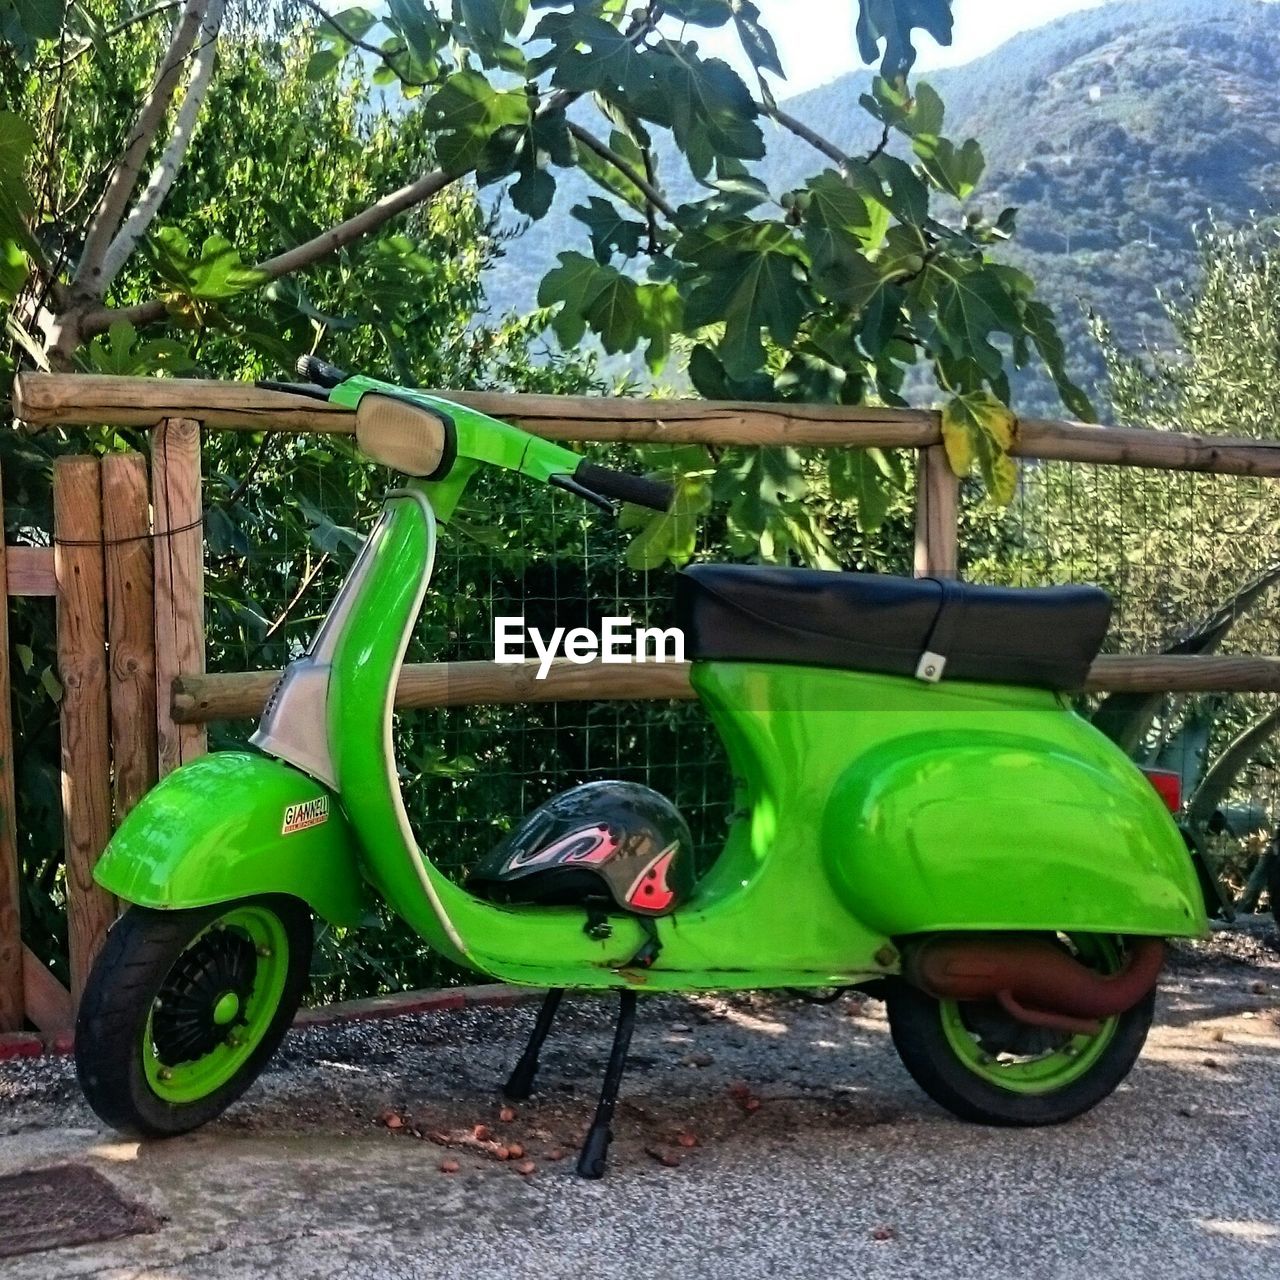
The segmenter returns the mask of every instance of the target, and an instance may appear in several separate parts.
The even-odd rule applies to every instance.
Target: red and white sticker
[[[293,834],[323,824],[329,820],[329,796],[321,796],[310,800],[287,806],[284,812],[282,830],[282,835]]]

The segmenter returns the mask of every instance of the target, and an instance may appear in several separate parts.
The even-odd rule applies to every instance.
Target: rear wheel
[[[75,1037],[76,1070],[87,1100],[101,1118],[116,1129],[139,1136],[167,1136],[189,1131],[216,1117],[248,1088],[280,1043],[302,998],[308,976],[312,940],[309,911],[303,903],[288,897],[263,897],[191,910],[161,911],[133,906],[116,922],[92,971],[81,1002]]]
[[[939,1000],[901,980],[885,993],[892,1038],[900,1057],[915,1081],[939,1104],[964,1120],[1003,1126],[1036,1126],[1063,1123],[1089,1110],[1111,1094],[1129,1072],[1142,1049],[1154,1013],[1155,989],[1127,1012],[1102,1021],[1096,1034],[1075,1034],[1029,1026],[1014,1019],[996,1002]],[[1079,960],[1102,973],[1116,972],[1124,960],[1120,942],[1087,934],[1063,938],[1063,943]]]

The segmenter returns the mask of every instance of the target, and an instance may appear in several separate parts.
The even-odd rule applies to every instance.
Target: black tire
[[[900,1058],[917,1084],[937,1103],[962,1120],[996,1126],[1029,1127],[1062,1124],[1088,1111],[1108,1097],[1128,1075],[1142,1049],[1153,1018],[1156,993],[1154,989],[1132,1009],[1121,1015],[1109,1041],[1086,1073],[1047,1093],[1019,1093],[990,1081],[966,1064],[957,1054],[943,1027],[942,1002],[900,979],[887,988],[885,996],[892,1039]]]
[[[112,1128],[133,1137],[167,1137],[187,1132],[212,1120],[245,1092],[277,1049],[299,1006],[308,981],[312,944],[311,914],[305,904],[291,897],[275,896],[240,900],[198,909],[164,911],[132,906],[115,922],[92,969],[81,1000],[75,1033],[75,1064],[80,1085],[93,1111]],[[264,1033],[232,1077],[206,1095],[191,1101],[173,1102],[158,1095],[148,1078],[143,1055],[144,1037],[159,993],[183,952],[218,919],[236,909],[250,906],[267,909],[278,919],[288,943],[287,968],[282,989]]]

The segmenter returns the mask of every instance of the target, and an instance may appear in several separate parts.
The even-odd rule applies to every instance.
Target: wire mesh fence
[[[1266,479],[1083,464],[1023,462],[1017,499],[1000,519],[1001,535],[979,555],[961,543],[962,574],[973,580],[1024,586],[1071,582],[1100,584],[1116,604],[1105,650],[1122,654],[1165,651],[1273,654],[1280,636],[1280,487]],[[1087,700],[1083,708],[1123,740],[1139,763],[1179,774],[1186,812],[1192,812],[1216,855],[1219,869],[1234,890],[1241,891],[1280,819],[1280,780],[1270,736],[1280,700],[1264,694],[1128,695]]]
[[[1280,490],[1270,481],[1079,464],[1025,462],[1015,503],[999,512],[965,485],[961,519],[961,573],[968,580],[1024,586],[1094,582],[1111,592],[1116,608],[1107,647],[1110,652],[1155,652],[1217,626],[1212,643],[1223,652],[1275,653],[1280,603],[1271,590],[1247,591],[1249,584],[1279,575]],[[599,702],[444,708],[398,715],[396,740],[402,788],[418,841],[444,871],[462,877],[520,817],[567,786],[608,777],[642,782],[673,798],[690,822],[702,868],[714,858],[726,831],[735,792],[726,755],[703,710],[695,704]],[[674,568],[641,572],[626,565],[627,532],[574,497],[499,475],[483,475],[442,534],[433,583],[407,657],[411,661],[491,660],[496,617],[517,616],[546,635],[555,627],[598,627],[604,617],[631,617],[637,625],[670,625]],[[281,454],[264,495],[237,494],[255,518],[228,509],[228,530],[210,520],[207,586],[210,671],[281,666],[306,646],[392,479],[348,453],[346,467],[332,462],[345,445],[275,438]],[[1133,745],[1140,762],[1179,771],[1186,796],[1194,796],[1232,741],[1276,706],[1262,695],[1167,697],[1127,695],[1110,706],[1142,726]],[[331,940],[319,993],[331,999],[375,989],[453,979],[398,927]],[[1215,843],[1235,881],[1242,882],[1280,811],[1280,779],[1264,739],[1234,773],[1215,807]],[[871,536],[817,487],[814,496],[844,568],[910,573],[913,514],[908,500]],[[206,487],[213,506],[244,467],[217,449],[206,451]],[[696,559],[726,559],[710,520],[700,538]],[[249,724],[211,725],[213,746],[244,738]],[[637,450],[598,450],[601,461],[634,467]],[[646,465],[662,464],[656,446],[643,453]],[[1094,713],[1102,698],[1081,703]]]

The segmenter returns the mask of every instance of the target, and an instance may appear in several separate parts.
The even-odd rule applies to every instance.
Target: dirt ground
[[[92,1165],[162,1219],[154,1234],[0,1261],[5,1280],[82,1276],[162,1280],[231,1277],[691,1277],[1109,1277],[1280,1275],[1280,941],[1268,927],[1180,950],[1164,982],[1157,1026],[1130,1081],[1096,1112],[1056,1130],[1002,1131],[964,1125],[935,1108],[897,1064],[879,1004],[847,997],[824,1007],[772,996],[643,1001],[606,1181],[591,1184],[572,1177],[574,1151],[591,1113],[610,1038],[611,1004],[591,999],[567,1004],[545,1051],[537,1095],[509,1116],[496,1092],[532,1023],[533,1007],[468,1010],[293,1032],[268,1074],[220,1121],[197,1134],[161,1143],[123,1142],[101,1127],[80,1100],[69,1062],[52,1059],[0,1064],[0,1173],[73,1161]]]

